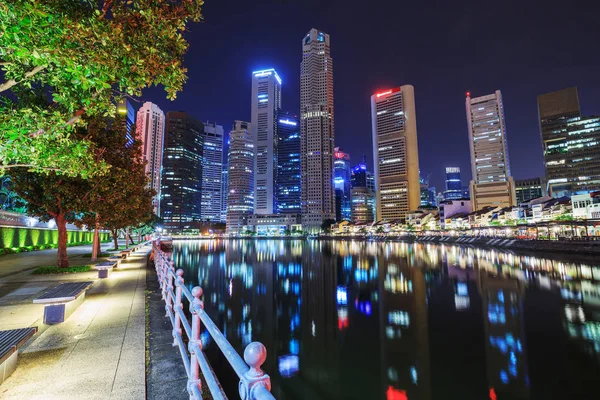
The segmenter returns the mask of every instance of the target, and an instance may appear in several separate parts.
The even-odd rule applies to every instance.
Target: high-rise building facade
[[[301,109],[301,121],[302,205],[302,228],[310,232],[319,230],[323,222],[328,219],[335,219],[335,200],[333,182],[334,115],[333,72],[333,64],[330,52],[330,38],[328,34],[312,28],[309,33],[302,39],[303,57],[300,67],[301,73],[301,97],[300,101]]]
[[[377,189],[376,208],[378,221],[383,220],[387,221],[404,219],[408,211],[418,209],[420,204],[420,187],[414,87],[410,85],[405,85],[377,93],[371,96],[371,112],[373,149],[375,173],[375,184]]]
[[[337,221],[350,220],[351,216],[351,187],[352,169],[350,163],[350,155],[338,147],[334,148],[334,175],[335,205],[336,219]]]
[[[165,130],[165,116],[162,110],[156,105],[150,102],[145,102],[139,110],[137,115],[136,128],[136,136],[142,143],[142,150],[143,158],[146,163],[145,170],[150,179],[150,187],[156,191],[157,195],[154,201],[154,211],[157,215],[161,215],[159,207],[161,202],[161,174],[163,159],[163,150]]]
[[[215,123],[205,122],[203,131],[204,141],[203,152],[202,185],[201,218],[204,221],[218,222],[221,218],[222,196],[223,151],[223,144],[224,134],[223,127]]]
[[[504,111],[501,92],[498,90],[491,94],[471,99],[469,92],[466,98],[466,108],[471,158],[472,179],[470,187],[472,208],[476,211],[488,206],[497,207],[507,207],[516,205],[514,183],[510,170],[506,134]]]
[[[168,112],[166,120],[166,133],[162,181],[161,216],[164,221],[164,228],[169,232],[181,232],[198,229],[202,217],[201,212],[203,164],[204,128],[202,122],[196,120],[184,112]]]
[[[277,153],[277,187],[276,185],[277,197],[276,201],[278,213],[291,214],[301,214],[301,154],[300,131],[300,123],[297,116],[288,112],[280,112],[277,123],[277,134],[278,138]]]
[[[567,196],[600,190],[600,117],[581,117],[577,87],[573,87],[538,96],[538,110],[544,154],[548,190],[553,197]]]
[[[370,223],[374,222],[375,216],[374,212],[375,210],[375,193],[367,187],[353,187],[351,190],[351,221],[355,223]]]
[[[222,172],[221,187],[222,185],[221,211],[221,215],[220,222],[226,223],[227,212],[228,192],[228,164],[224,163]]]
[[[125,127],[126,131],[127,142],[127,146],[131,146],[133,143],[135,132],[133,131],[135,126],[136,121],[135,114],[135,110],[132,104],[127,98],[123,98],[117,105],[117,114],[123,118],[122,122]]]
[[[226,225],[227,233],[234,234],[242,233],[242,229],[247,223],[248,216],[252,214],[254,209],[254,167],[255,153],[254,140],[250,123],[242,121],[235,121],[233,128],[229,135],[228,168],[229,168],[228,179],[228,191],[227,220]]]
[[[516,201],[518,205],[526,201],[544,196],[547,196],[546,180],[543,178],[533,178],[529,179],[525,179],[515,180]]]
[[[277,116],[281,106],[281,80],[274,68],[253,72],[252,80],[251,117],[252,132],[255,142],[254,189],[254,214],[274,214],[277,209],[276,203],[277,156],[278,139],[277,134]]]
[[[445,183],[444,200],[453,200],[463,198],[462,184],[460,172],[460,167],[447,167],[445,170],[446,176]]]

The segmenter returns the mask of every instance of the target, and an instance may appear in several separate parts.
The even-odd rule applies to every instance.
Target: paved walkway
[[[0,399],[145,399],[145,261],[150,248],[146,247],[122,262],[120,267],[112,273],[108,279],[98,280],[96,272],[72,274],[33,276],[30,269],[23,272],[13,271],[11,275],[0,278],[0,330],[36,325],[41,331],[21,350],[16,371],[0,387]],[[32,299],[49,287],[66,280],[95,281],[81,306],[62,324],[47,326],[42,323],[43,306],[32,304]],[[53,254],[36,254],[38,260],[33,265],[50,264],[42,259],[55,257],[55,249]],[[70,249],[71,255],[80,250],[80,254],[91,252],[90,246],[81,246],[86,249]],[[3,268],[4,257],[0,257],[0,272]],[[78,264],[77,258],[73,258],[73,265]],[[21,264],[23,269],[27,269],[27,265]],[[24,256],[36,253],[25,253]]]

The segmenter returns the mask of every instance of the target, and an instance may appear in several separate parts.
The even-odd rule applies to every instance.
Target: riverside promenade
[[[21,349],[16,370],[0,387],[0,399],[145,399],[145,315],[146,261],[150,248],[146,247],[134,253],[115,270],[108,279],[98,280],[96,271],[54,275],[31,275],[34,266],[54,265],[56,257],[56,250],[48,250],[4,256],[0,257],[0,330],[37,326],[40,331]],[[43,306],[32,303],[33,299],[49,288],[66,281],[94,281],[82,304],[64,323],[49,326],[42,323]],[[83,258],[84,254],[91,253],[91,245],[68,248],[71,265],[89,264],[89,258]],[[106,251],[112,244],[104,244],[101,251]]]

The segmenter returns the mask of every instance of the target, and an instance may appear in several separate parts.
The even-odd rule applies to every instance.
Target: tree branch
[[[5,169],[21,167],[32,168],[41,169],[39,170],[58,171],[62,171],[61,169],[57,168],[39,167],[32,164],[12,164],[8,165],[0,165],[0,169]]]
[[[6,91],[7,90],[16,85],[24,80],[28,79],[34,75],[45,69],[48,66],[44,65],[39,65],[41,66],[37,66],[32,70],[26,73],[25,74],[25,79],[19,82],[13,79],[7,81],[0,85],[0,92]]]

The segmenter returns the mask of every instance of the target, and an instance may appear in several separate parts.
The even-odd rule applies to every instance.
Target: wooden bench
[[[110,271],[117,266],[117,262],[113,261],[105,261],[107,262],[102,262],[95,265],[92,267],[98,271],[98,278],[102,279],[107,278],[108,278]]]
[[[110,262],[112,262],[116,263],[115,269],[116,267],[117,269],[120,265],[122,258],[123,257],[117,256],[112,256],[108,258],[109,263]]]
[[[120,252],[120,256],[121,255],[123,259],[127,259],[127,258],[132,252],[132,250],[130,249],[126,249],[128,250],[124,250]]]
[[[37,331],[37,327],[28,327],[30,328],[25,328],[2,331],[0,331],[0,384],[2,384],[14,371],[17,365],[18,351]]]
[[[64,322],[81,304],[85,298],[85,293],[94,282],[89,281],[87,282],[70,282],[61,284],[45,292],[45,293],[33,300],[34,304],[45,304],[44,313],[44,323],[50,325]]]

